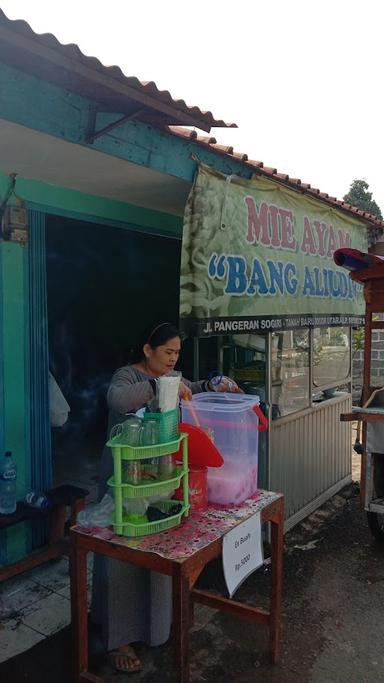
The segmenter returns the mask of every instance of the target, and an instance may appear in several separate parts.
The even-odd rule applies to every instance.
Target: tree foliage
[[[376,201],[372,198],[372,194],[369,190],[369,184],[364,180],[356,179],[351,183],[349,191],[343,198],[344,201],[364,211],[374,215],[380,219],[383,218],[381,211]]]

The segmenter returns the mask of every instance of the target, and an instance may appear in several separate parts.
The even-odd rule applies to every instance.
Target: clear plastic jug
[[[220,468],[209,468],[208,475],[208,502],[226,505],[231,504],[240,504],[257,490],[258,458],[258,431],[266,428],[268,424],[259,407],[259,396],[251,395],[207,392],[199,394],[193,396],[192,401],[181,401],[182,421],[195,425],[207,432],[224,458],[224,465]],[[261,417],[262,425],[258,423]]]

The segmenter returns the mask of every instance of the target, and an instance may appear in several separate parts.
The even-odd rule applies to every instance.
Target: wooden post
[[[189,646],[190,606],[190,594],[188,578],[184,572],[186,563],[180,564],[175,562],[173,565],[173,572],[172,576],[173,584],[173,624],[175,657],[175,661],[180,673],[180,683],[189,683]]]
[[[50,522],[50,543],[54,543],[64,538],[66,515],[66,505],[62,503],[53,506],[52,516]]]
[[[284,532],[284,508],[283,499],[281,499],[280,509],[271,520],[271,567],[272,577],[270,617],[270,654],[272,663],[276,663],[280,657],[281,626],[282,616],[282,595],[283,573],[283,554]]]
[[[78,542],[76,535],[71,533],[70,564],[71,606],[72,626],[73,652],[73,683],[79,683],[83,680],[81,674],[88,671],[88,625],[87,621],[88,617],[87,610],[87,566],[86,562],[87,552]]]

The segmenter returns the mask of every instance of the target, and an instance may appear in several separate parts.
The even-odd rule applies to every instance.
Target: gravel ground
[[[360,511],[357,483],[346,488],[286,535],[284,562],[284,605],[282,657],[278,665],[272,666],[267,659],[267,629],[197,605],[195,622],[191,637],[191,683],[251,683],[376,683],[384,680],[384,620],[382,616],[384,600],[384,547],[374,541],[368,529],[365,514]],[[69,671],[71,655],[69,633],[67,629],[0,668],[0,679],[10,683],[35,683],[47,680],[57,683],[70,683]],[[143,661],[143,671],[128,676],[112,671],[104,658],[93,656],[93,671],[104,677],[106,683],[178,683],[172,668],[172,647],[168,644],[162,647],[149,649],[139,645],[137,651]],[[268,565],[251,576],[235,596],[259,605],[268,604],[270,571]],[[202,585],[216,589],[224,588],[220,563],[208,567],[201,580]],[[358,475],[358,458],[354,459],[354,470]]]
[[[374,541],[367,527],[365,515],[359,510],[358,487],[355,483],[347,488],[286,535],[284,569],[284,625],[282,657],[278,666],[270,665],[266,654],[267,636],[265,629],[206,608],[199,608],[191,640],[191,682],[248,683],[252,681],[291,683],[372,683],[384,680],[384,621],[381,614],[384,601],[384,549]],[[157,649],[137,648],[144,664],[143,671],[128,678],[133,683],[176,683],[177,677],[171,672],[172,650],[169,645]],[[268,604],[270,572],[266,567],[252,575],[239,591],[238,597],[259,604]],[[223,588],[220,565],[209,567],[202,581],[205,587]],[[109,682],[127,681],[126,675],[116,674],[104,665],[98,671]]]

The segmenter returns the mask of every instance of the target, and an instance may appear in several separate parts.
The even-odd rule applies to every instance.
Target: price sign
[[[261,522],[260,513],[256,513],[223,536],[223,567],[226,584],[231,598],[243,581],[263,563],[263,553],[261,531]]]

